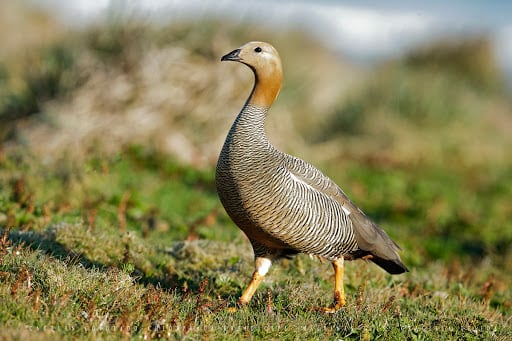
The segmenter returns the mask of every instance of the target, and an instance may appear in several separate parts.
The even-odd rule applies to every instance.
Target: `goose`
[[[331,261],[334,271],[334,301],[332,305],[321,309],[329,313],[337,311],[346,304],[343,281],[344,273],[344,260],[366,259],[373,262],[391,274],[400,274],[409,270],[402,262],[398,253],[400,247],[375,223],[362,212],[332,180],[306,161],[282,152],[272,145],[265,132],[265,120],[271,106],[278,96],[283,80],[283,71],[280,57],[276,49],[267,42],[251,41],[221,57],[221,61],[232,61],[247,65],[254,72],[254,85],[249,96],[228,132],[217,163],[215,181],[219,198],[229,216],[248,238],[254,251],[255,270],[249,284],[237,302],[241,305],[248,304],[274,261],[301,253],[313,255]]]

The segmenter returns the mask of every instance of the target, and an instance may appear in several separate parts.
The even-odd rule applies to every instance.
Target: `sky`
[[[297,28],[306,30],[321,40],[332,49],[352,58],[354,61],[373,62],[398,56],[413,47],[440,37],[461,37],[471,35],[487,34],[492,40],[499,62],[512,80],[512,1],[491,0],[487,1],[466,0],[442,1],[438,0],[426,1],[411,0],[407,1],[349,0],[344,1],[326,0],[277,1],[265,0],[256,1],[236,0],[94,0],[30,0],[33,4],[42,6],[50,9],[64,20],[73,25],[81,25],[103,18],[112,12],[112,8],[122,8],[131,15],[138,14],[153,20],[191,19],[198,20],[204,18],[219,17],[241,22],[247,20],[280,29]]]

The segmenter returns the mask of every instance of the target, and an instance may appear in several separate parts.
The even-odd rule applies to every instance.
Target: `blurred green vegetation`
[[[417,339],[433,337],[474,339],[511,337],[510,316],[512,297],[507,287],[512,271],[512,164],[509,151],[512,146],[512,110],[510,94],[497,67],[488,40],[443,41],[411,52],[402,58],[348,75],[350,66],[301,32],[271,33],[255,28],[216,22],[178,23],[156,27],[136,20],[117,20],[74,31],[0,61],[0,322],[9,337],[73,338],[108,337],[182,338],[187,336],[217,339],[224,337],[285,338]],[[214,163],[222,140],[217,141],[221,124],[231,121],[251,88],[244,74],[213,76],[220,54],[253,39],[270,40],[278,47],[285,64],[285,85],[268,121],[283,149],[298,153],[324,169],[367,214],[376,220],[403,248],[402,256],[412,273],[392,278],[363,261],[347,265],[348,308],[331,318],[306,309],[317,304],[328,304],[332,288],[331,268],[302,256],[276,264],[252,306],[229,315],[223,308],[232,304],[248,280],[252,267],[249,243],[224,212],[214,190]],[[197,147],[210,161],[200,166],[182,161],[179,156],[161,150],[152,131],[144,144],[128,139],[114,149],[104,133],[88,141],[41,153],[41,145],[60,137],[62,117],[77,121],[76,108],[97,110],[106,123],[144,101],[143,63],[150,63],[163,50],[173,50],[164,56],[184,69],[201,69],[198,83],[186,83],[188,92],[171,92],[172,87],[183,87],[184,76],[170,75],[172,85],[150,81],[150,92],[179,97],[190,106],[141,105],[142,113],[159,110],[173,120],[161,124],[168,130],[196,136]],[[126,101],[97,95],[115,93],[111,86],[120,77],[136,88]],[[52,128],[30,145],[30,134],[41,136],[37,129],[48,125]],[[124,128],[122,136],[135,135],[140,126]],[[194,108],[203,106],[210,117],[199,116]],[[94,82],[102,74],[113,83]],[[88,107],[86,101],[99,102]]]
[[[400,129],[422,130],[435,134],[437,130],[455,123],[460,125],[459,129],[466,129],[468,134],[473,133],[474,126],[480,126],[486,115],[494,115],[486,112],[482,104],[493,100],[506,106],[506,110],[510,111],[510,92],[495,60],[490,41],[478,38],[474,40],[440,42],[411,53],[399,60],[384,63],[372,70],[369,79],[337,108],[316,138],[323,140],[330,139],[344,133],[355,134],[374,133],[376,128],[368,122],[372,120],[386,119],[394,123],[398,123]],[[439,136],[432,135],[432,140]],[[391,130],[388,134],[396,133]]]
[[[66,77],[66,72],[72,69],[74,62],[73,48],[64,43],[60,43],[51,46],[42,48],[34,55],[28,58],[21,63],[23,65],[14,65],[4,64],[0,65],[0,122],[6,122],[3,124],[32,115],[41,113],[42,109],[41,107],[42,103],[51,99],[64,95],[66,91],[76,85],[68,84],[69,80]]]
[[[437,42],[419,49],[408,54],[404,59],[404,64],[414,69],[428,69],[435,73],[443,73],[453,78],[457,78],[469,87],[473,87],[488,94],[494,92],[498,92],[504,96],[505,84],[505,80],[502,76],[500,69],[497,65],[491,41],[484,36],[480,37],[474,37],[470,39],[457,41],[453,39]]]

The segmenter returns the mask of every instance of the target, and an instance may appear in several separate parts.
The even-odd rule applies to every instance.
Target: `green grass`
[[[234,298],[249,275],[249,268],[228,257],[238,253],[219,242],[188,242],[184,258],[172,253],[160,255],[169,261],[175,257],[175,266],[180,267],[180,280],[160,280],[156,286],[141,279],[126,266],[104,268],[97,265],[83,264],[79,256],[56,257],[47,254],[41,249],[31,250],[16,243],[5,249],[6,254],[2,256],[1,316],[4,335],[14,337],[23,329],[33,329],[48,337],[87,337],[160,336],[222,339],[226,337],[236,339],[244,337],[289,339],[318,338],[342,338],[359,339],[369,335],[371,339],[430,338],[434,335],[443,339],[504,339],[510,336],[510,318],[496,310],[495,293],[504,283],[489,274],[485,268],[481,271],[451,267],[449,272],[437,264],[398,278],[391,278],[371,265],[354,263],[347,266],[347,292],[349,300],[347,306],[333,316],[316,312],[311,308],[329,304],[331,284],[330,266],[312,261],[303,256],[275,267],[249,307],[230,314],[225,308],[234,304]],[[59,246],[59,242],[47,240],[52,238],[43,236],[53,249]],[[111,242],[125,243],[123,237],[111,238]],[[140,247],[147,242],[135,239],[131,241]],[[155,253],[141,248],[145,255]]]
[[[436,249],[436,231],[429,221],[410,225],[425,208],[395,202],[381,201],[382,186],[393,192],[393,198],[407,194],[408,200],[428,195],[421,191],[423,184],[409,183],[405,174],[355,169],[348,173],[353,188],[366,187],[368,192],[359,200],[405,248],[403,255],[412,272],[393,278],[373,265],[362,261],[347,263],[345,275],[348,305],[335,315],[325,315],[313,309],[331,303],[333,279],[331,266],[303,255],[275,264],[250,306],[231,314],[226,308],[232,306],[248,281],[252,270],[252,256],[249,244],[220,208],[213,187],[212,170],[199,171],[183,166],[157,153],[140,147],[133,147],[110,159],[92,159],[77,170],[72,167],[48,168],[25,156],[4,159],[1,166],[1,212],[0,223],[4,226],[0,252],[0,319],[5,337],[78,338],[99,338],[150,337],[228,339],[250,338],[297,339],[325,338],[332,339],[428,339],[435,335],[443,339],[511,338],[510,311],[512,300],[507,284],[510,280],[509,270],[500,269],[491,253],[484,255],[461,250],[458,241],[451,248],[445,243]],[[439,196],[449,197],[441,190]]]

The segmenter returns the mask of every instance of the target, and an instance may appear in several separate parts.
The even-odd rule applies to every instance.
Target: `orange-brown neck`
[[[261,73],[256,70],[254,71],[255,75],[255,84],[253,89],[251,95],[248,100],[248,103],[259,107],[268,108],[273,104],[279,93],[282,83],[283,77],[281,67],[271,70],[273,72]]]

